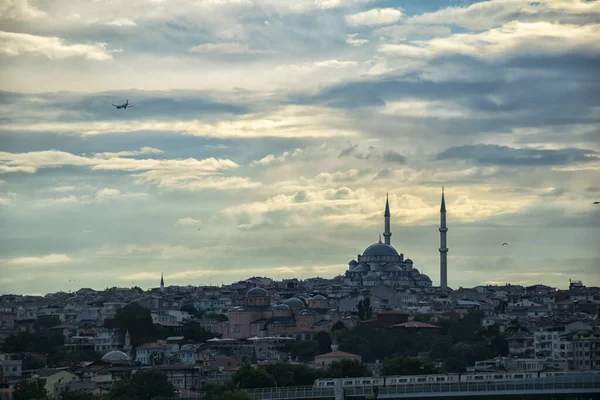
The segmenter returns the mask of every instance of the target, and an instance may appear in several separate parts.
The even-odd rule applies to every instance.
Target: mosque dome
[[[392,264],[385,267],[384,270],[386,272],[398,272],[402,271],[401,267],[400,266],[396,264]]]
[[[408,258],[404,260],[406,262],[404,263],[408,263],[412,264],[414,262],[409,258]]]
[[[378,281],[380,279],[378,275],[374,273],[370,272],[364,279],[364,280],[369,281]]]
[[[291,308],[304,308],[304,303],[299,299],[295,297],[294,297],[285,301],[284,304],[290,307]]]
[[[364,264],[358,264],[358,265],[350,271],[355,272],[367,272],[369,271],[368,267]]]
[[[430,277],[427,275],[423,274],[421,275],[424,280],[428,280],[431,281]]]
[[[268,296],[268,292],[264,289],[262,288],[256,287],[251,289],[246,293],[246,297],[264,297]]]
[[[359,263],[357,261],[353,259],[353,261],[352,259],[349,263],[350,266],[355,266]]]
[[[286,304],[279,304],[281,305],[277,305],[273,308],[276,310],[290,310],[290,307]]]
[[[130,357],[125,353],[121,351],[116,350],[112,350],[105,354],[102,358],[103,361],[113,362],[117,362],[130,361]]]
[[[314,300],[325,300],[327,299],[323,296],[319,294],[317,295],[316,295],[311,299]]]
[[[397,252],[392,246],[382,243],[376,243],[371,245],[363,252],[362,256],[398,256]]]

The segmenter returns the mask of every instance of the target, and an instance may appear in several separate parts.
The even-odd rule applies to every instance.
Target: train
[[[327,388],[336,386],[336,382],[341,382],[342,387],[350,387],[379,386],[383,387],[390,386],[415,385],[422,384],[449,383],[466,383],[489,382],[514,381],[565,375],[569,373],[567,372],[494,372],[482,372],[480,373],[465,373],[443,374],[396,376],[366,377],[354,378],[328,379],[317,379],[314,383],[314,388]]]

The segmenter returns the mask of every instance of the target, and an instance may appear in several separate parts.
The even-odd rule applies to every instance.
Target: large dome
[[[398,256],[397,252],[392,246],[385,244],[381,243],[377,243],[370,246],[364,251],[363,256]]]
[[[264,297],[268,296],[268,292],[264,289],[262,288],[256,287],[251,289],[246,293],[246,297]]]
[[[295,297],[292,297],[284,302],[284,304],[288,305],[291,308],[304,308],[304,303],[299,299]]]
[[[130,360],[129,356],[125,353],[121,351],[116,350],[112,350],[105,354],[102,358],[103,361],[114,362],[119,362],[128,361]]]

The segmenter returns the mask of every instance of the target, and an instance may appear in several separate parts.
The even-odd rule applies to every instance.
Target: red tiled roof
[[[422,322],[414,321],[410,321],[408,322],[402,323],[394,325],[393,326],[393,327],[414,328],[441,328],[438,326]]]

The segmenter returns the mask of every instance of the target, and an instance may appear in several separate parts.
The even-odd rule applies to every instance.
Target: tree
[[[60,400],[101,400],[101,397],[88,392],[78,391],[72,391],[68,390],[60,394]]]
[[[336,321],[338,322],[334,323],[331,329],[331,331],[335,331],[340,330],[347,329],[346,325],[341,321]]]
[[[318,342],[319,345],[318,354],[322,354],[330,352],[331,350],[332,341],[330,335],[323,331],[321,331],[315,335],[314,340]]]
[[[436,373],[437,371],[433,363],[429,361],[421,359],[417,357],[408,357],[397,355],[385,358],[382,367],[382,375],[415,375]]]
[[[209,313],[205,315],[205,318],[209,319],[213,319],[222,322],[227,322],[228,320],[228,319],[227,315],[220,313]]]
[[[333,378],[359,377],[368,376],[370,375],[370,371],[368,369],[365,364],[357,360],[343,359],[340,361],[332,362],[328,368],[326,373],[328,377]]]
[[[294,359],[298,358],[300,361],[305,362],[313,360],[317,354],[319,350],[319,343],[313,340],[302,340],[296,342],[292,348],[291,354]]]
[[[15,385],[14,390],[12,395],[13,400],[45,400],[49,399],[49,394],[45,388],[45,381],[41,379],[35,379],[33,380],[27,380],[21,381]]]
[[[157,397],[172,398],[175,392],[173,386],[164,374],[157,370],[149,369],[147,370],[141,370],[137,372],[131,377],[126,377],[113,383],[108,396],[108,400],[126,400],[130,399],[145,400],[151,400]]]
[[[361,321],[365,320],[366,314],[364,305],[363,300],[360,300],[357,305],[358,314],[359,318]]]
[[[233,377],[233,381],[236,387],[243,389],[248,389],[266,387],[271,387],[275,386],[275,382],[263,369],[255,368],[248,364],[244,364],[237,370]]]
[[[505,333],[510,336],[516,335],[527,330],[526,329],[523,325],[519,319],[512,319],[508,324],[505,330]]]
[[[151,313],[149,309],[143,307],[136,303],[132,303],[118,310],[114,320],[107,320],[105,324],[107,328],[119,328],[124,336],[128,330],[131,339],[131,343],[134,347],[147,342],[151,342],[157,339],[157,331],[152,321]]]
[[[364,300],[363,305],[364,309],[365,317],[366,320],[370,320],[372,317],[373,310],[372,308],[371,301],[369,297],[366,297]]]
[[[208,340],[216,337],[220,337],[222,335],[210,331],[202,327],[199,323],[194,321],[190,321],[185,324],[183,330],[183,335],[185,340],[191,340],[195,342],[204,342]]]

